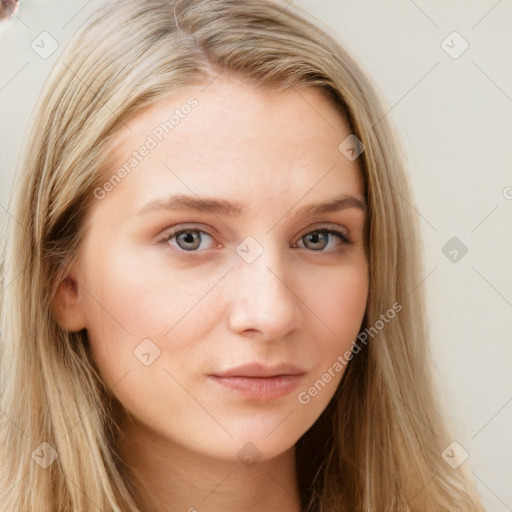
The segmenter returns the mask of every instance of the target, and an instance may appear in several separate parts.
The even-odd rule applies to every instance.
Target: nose
[[[291,273],[289,268],[285,269],[283,264],[278,255],[271,255],[269,250],[265,250],[254,262],[248,263],[240,259],[231,272],[231,279],[229,283],[230,291],[229,327],[232,331],[243,335],[258,336],[267,341],[283,338],[292,331],[300,328],[300,298],[294,293]]]

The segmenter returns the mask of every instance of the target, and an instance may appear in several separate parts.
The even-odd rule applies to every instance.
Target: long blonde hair
[[[66,332],[57,325],[51,309],[58,282],[74,262],[84,230],[83,220],[102,177],[102,159],[116,130],[136,113],[182,87],[207,81],[225,70],[262,85],[283,88],[319,87],[326,91],[366,148],[360,157],[368,206],[366,242],[370,273],[369,297],[362,329],[370,329],[395,302],[401,306],[400,313],[368,341],[350,361],[335,396],[316,423],[297,443],[296,451],[302,506],[306,511],[484,511],[466,464],[454,470],[442,459],[442,452],[453,439],[433,383],[425,311],[419,226],[409,204],[412,199],[402,156],[382,104],[369,81],[339,43],[296,7],[269,0],[214,0],[123,0],[100,8],[61,54],[45,86],[18,173],[2,273],[1,331],[0,460],[0,509],[7,511],[141,511],[132,484],[116,450],[116,403],[91,360],[86,332]],[[34,459],[43,452],[48,458],[54,449],[59,458],[45,469]]]

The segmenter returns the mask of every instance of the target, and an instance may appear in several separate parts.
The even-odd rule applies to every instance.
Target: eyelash
[[[352,243],[345,232],[335,229],[329,228],[325,226],[322,226],[306,233],[298,239],[301,240],[308,235],[313,233],[332,234],[338,237],[341,242],[337,248],[329,250],[320,249],[316,251],[311,249],[310,252],[326,253],[333,252],[340,249],[340,246],[352,245]],[[170,244],[170,240],[176,237],[180,234],[190,232],[203,233],[213,238],[215,238],[209,233],[202,229],[190,227],[181,227],[174,230],[158,242],[160,244]],[[198,253],[206,251],[204,250],[193,250],[187,251],[177,247],[175,248],[182,253]]]

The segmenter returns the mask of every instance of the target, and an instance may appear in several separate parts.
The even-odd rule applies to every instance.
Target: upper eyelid
[[[213,230],[208,227],[201,227],[201,225],[191,223],[190,225],[186,224],[180,224],[174,227],[169,227],[163,231],[168,232],[168,237],[176,234],[182,231],[199,231],[204,232],[212,237],[217,236],[209,232]],[[306,228],[306,230],[302,232],[301,237],[308,233],[324,229],[337,231],[341,231],[348,236],[350,232],[350,230],[344,226],[333,223],[325,222],[324,223],[318,222],[316,226]]]
[[[298,241],[306,235],[312,232],[320,231],[324,230],[336,232],[336,231],[340,232],[342,236],[346,240],[342,240],[344,244],[352,244],[353,242],[350,232],[346,227],[337,224],[326,222],[323,223],[319,222],[318,225],[308,228],[299,235],[294,238]],[[169,229],[168,233],[159,240],[159,242],[168,242],[171,237],[175,237],[182,232],[191,231],[195,231],[202,232],[209,236],[218,244],[220,243],[216,240],[217,236],[209,232],[211,228],[203,228],[196,224],[188,224],[180,224]],[[295,245],[298,242],[294,242]]]
[[[163,240],[167,240],[172,236],[177,236],[180,232],[195,231],[204,233],[213,238],[216,238],[216,234],[212,233],[210,228],[205,228],[195,225],[187,226],[189,225],[181,225],[181,224],[177,226],[169,228],[164,231],[165,235],[163,235]]]

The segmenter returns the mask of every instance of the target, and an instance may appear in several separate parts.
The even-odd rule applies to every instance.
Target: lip
[[[258,363],[247,363],[221,372],[217,372],[212,375],[219,377],[269,377],[302,375],[306,373],[306,371],[298,366],[290,363],[282,363],[273,365],[269,365]]]
[[[292,392],[298,385],[306,372],[302,369],[295,365],[290,364],[268,365],[263,365],[259,363],[250,363],[208,376],[214,381],[219,384],[232,390],[245,398],[253,400],[270,400],[282,397]]]

